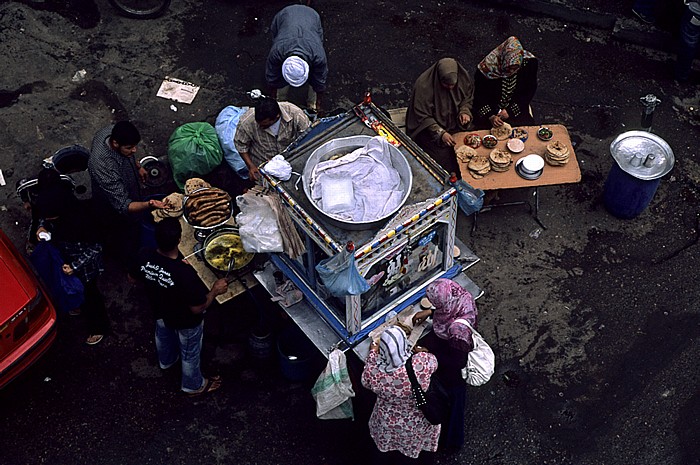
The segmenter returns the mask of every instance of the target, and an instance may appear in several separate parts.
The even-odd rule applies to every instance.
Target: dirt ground
[[[582,173],[581,183],[540,188],[540,227],[523,207],[496,208],[480,215],[476,232],[471,234],[472,218],[460,217],[458,235],[482,260],[467,273],[486,292],[478,302],[481,331],[497,353],[497,373],[487,386],[469,389],[466,444],[458,454],[437,453],[439,464],[578,464],[585,465],[700,464],[700,373],[697,362],[700,352],[698,239],[700,232],[699,87],[696,73],[685,86],[671,80],[673,53],[617,39],[620,28],[645,32],[628,14],[629,2],[590,2],[586,8],[618,18],[614,29],[598,28],[509,7],[509,2],[328,0],[313,3],[323,18],[330,73],[325,109],[350,108],[370,88],[376,103],[387,108],[405,107],[416,76],[440,57],[453,55],[469,69],[508,35],[515,35],[540,59],[539,86],[532,106],[539,121],[565,124],[580,141],[576,150]],[[61,319],[58,342],[44,360],[0,394],[2,464],[143,464],[147,463],[354,464],[363,462],[368,442],[365,426],[371,400],[357,385],[356,422],[316,421],[308,382],[288,382],[275,361],[259,362],[248,355],[247,339],[254,303],[244,298],[209,312],[204,367],[224,374],[224,388],[215,395],[193,402],[177,394],[177,374],[161,373],[155,361],[150,316],[142,290],[132,287],[116,267],[109,267],[102,281],[114,330],[98,347],[86,347],[81,321]],[[106,0],[0,2],[0,167],[8,184],[0,187],[0,227],[22,248],[30,220],[14,190],[17,180],[35,175],[43,159],[65,145],[88,146],[96,130],[120,118],[133,120],[144,137],[139,153],[165,157],[169,134],[183,122],[213,121],[225,105],[249,105],[245,91],[264,87],[264,62],[271,41],[266,26],[286,2],[174,0],[166,16],[146,22],[119,17]],[[614,136],[640,127],[641,97],[652,92],[663,101],[655,113],[653,131],[669,143],[677,159],[673,171],[662,180],[651,204],[636,220],[621,220],[609,214],[603,206],[603,187],[613,161],[608,148]],[[196,83],[202,87],[191,106],[161,99],[154,95],[166,75]],[[531,198],[531,190],[500,193],[503,200]],[[557,6],[580,9],[585,2],[556,2]]]

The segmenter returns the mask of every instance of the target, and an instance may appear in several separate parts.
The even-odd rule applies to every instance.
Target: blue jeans
[[[182,361],[182,371],[181,390],[188,393],[197,391],[203,387],[205,382],[201,372],[200,359],[203,337],[203,322],[194,328],[182,329],[172,329],[167,327],[162,319],[156,320],[155,340],[160,367],[166,369],[173,366],[180,357]]]
[[[693,21],[694,16],[690,9],[686,8],[680,27],[680,40],[675,71],[675,78],[680,81],[687,80],[689,76],[692,65],[700,40],[700,23],[700,18],[696,17]],[[691,21],[696,23],[695,25]]]

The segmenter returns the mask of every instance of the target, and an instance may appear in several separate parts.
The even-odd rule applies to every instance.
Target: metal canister
[[[608,211],[617,217],[625,219],[634,218],[644,211],[653,198],[662,177],[670,172],[675,162],[673,151],[667,143],[657,135],[643,131],[630,131],[617,136],[610,145],[610,152],[615,162],[612,166],[605,184],[604,203]]]

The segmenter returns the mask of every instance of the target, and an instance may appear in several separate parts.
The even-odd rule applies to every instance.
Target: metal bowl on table
[[[237,228],[233,227],[221,227],[207,236],[202,247],[202,253],[205,263],[214,270],[225,272],[229,270],[229,263],[233,260],[231,271],[239,270],[249,264],[253,259],[255,255],[244,250],[242,241]]]
[[[366,145],[373,137],[362,135],[358,135],[330,140],[313,151],[307,160],[304,168],[302,178],[304,191],[311,204],[333,225],[350,230],[362,230],[384,225],[389,218],[397,213],[409,197],[412,188],[413,176],[410,166],[403,153],[395,146],[389,145],[391,160],[393,167],[398,173],[401,180],[400,187],[403,194],[399,205],[386,215],[371,221],[350,221],[326,212],[321,209],[312,198],[311,181],[313,170],[319,163],[347,154]]]
[[[190,194],[184,196],[183,201],[183,219],[196,230],[198,230],[204,234],[224,225],[229,221],[233,214],[233,202],[229,195],[228,204],[228,209],[226,215],[222,220],[210,225],[204,226],[190,218],[191,212],[187,206],[188,200],[193,194],[212,189],[208,187],[204,187],[197,189]]]

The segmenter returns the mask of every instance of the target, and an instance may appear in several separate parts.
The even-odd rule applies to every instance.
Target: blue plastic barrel
[[[157,246],[155,238],[155,222],[149,210],[143,214],[140,221],[140,247],[155,249]],[[156,194],[152,195],[146,196],[144,200],[161,200],[166,196],[162,194]]]
[[[631,219],[636,217],[644,211],[651,202],[660,183],[661,179],[647,180],[639,179],[625,172],[615,162],[611,168],[604,186],[604,204],[607,210],[616,217],[624,219]]]
[[[607,210],[615,216],[624,219],[631,219],[636,217],[644,211],[653,199],[662,177],[670,172],[674,164],[674,155],[669,145],[657,135],[643,131],[628,131],[615,138],[612,142],[610,148],[614,161],[604,187],[604,204]]]
[[[284,377],[291,381],[299,382],[306,380],[315,375],[318,375],[316,360],[319,354],[316,348],[313,344],[299,328],[294,325],[289,325],[282,330],[277,341],[278,356],[279,358],[281,371]]]

